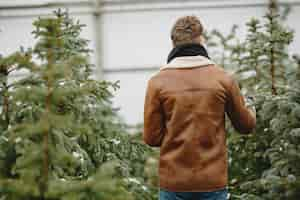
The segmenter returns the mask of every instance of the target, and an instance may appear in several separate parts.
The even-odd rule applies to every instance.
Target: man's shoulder
[[[150,77],[148,81],[149,82],[155,82],[159,81],[161,74],[160,76],[160,71],[159,71],[151,75],[150,76]]]
[[[159,88],[160,84],[159,85],[161,77],[160,71],[157,72],[151,75],[147,82],[148,87],[151,86],[151,88]]]
[[[230,70],[226,70],[222,67],[217,65],[213,65],[211,69],[215,75],[216,76],[217,76],[220,81],[221,81],[224,86],[231,87],[231,86],[235,81],[236,77],[235,79],[235,72]]]
[[[219,74],[220,75],[228,76],[229,74],[229,72],[227,71],[222,67],[216,64],[214,64],[210,66],[210,69],[214,71],[214,72]]]
[[[212,64],[206,67],[210,71],[212,71],[210,73],[213,77],[219,80],[226,85],[230,86],[234,81],[234,72],[232,71],[226,70],[220,66],[216,64]],[[174,71],[168,70],[160,70],[151,75],[147,83],[157,87],[160,87],[161,83],[166,79],[166,80],[170,80],[170,76],[171,78],[174,72]],[[200,69],[200,67],[198,68],[194,68],[196,69]],[[172,72],[173,72],[173,73],[169,73]]]

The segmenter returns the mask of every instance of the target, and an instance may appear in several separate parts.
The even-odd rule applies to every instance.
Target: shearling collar
[[[162,70],[172,68],[188,68],[201,67],[209,65],[211,65],[215,64],[214,62],[203,56],[186,56],[184,57],[177,57],[173,59],[170,63],[163,66],[159,69]]]

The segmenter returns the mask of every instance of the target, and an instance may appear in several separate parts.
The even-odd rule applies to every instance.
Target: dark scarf
[[[183,44],[185,45],[181,45],[174,48],[172,50],[168,56],[167,63],[171,62],[174,58],[178,57],[191,56],[203,56],[209,59],[210,59],[206,50],[201,44]]]

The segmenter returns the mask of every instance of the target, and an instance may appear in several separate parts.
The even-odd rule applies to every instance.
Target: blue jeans
[[[227,189],[220,190],[211,192],[173,192],[167,191],[163,189],[160,189],[159,196],[159,200],[226,200],[227,198],[228,193]]]

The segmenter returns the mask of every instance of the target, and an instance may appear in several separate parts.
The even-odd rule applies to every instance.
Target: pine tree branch
[[[2,88],[3,96],[3,104],[4,120],[5,124],[4,125],[4,129],[7,130],[9,126],[10,121],[9,110],[9,100],[8,91],[9,87],[8,86],[8,82],[7,80],[9,72],[7,67],[2,67],[0,73],[5,77]]]

